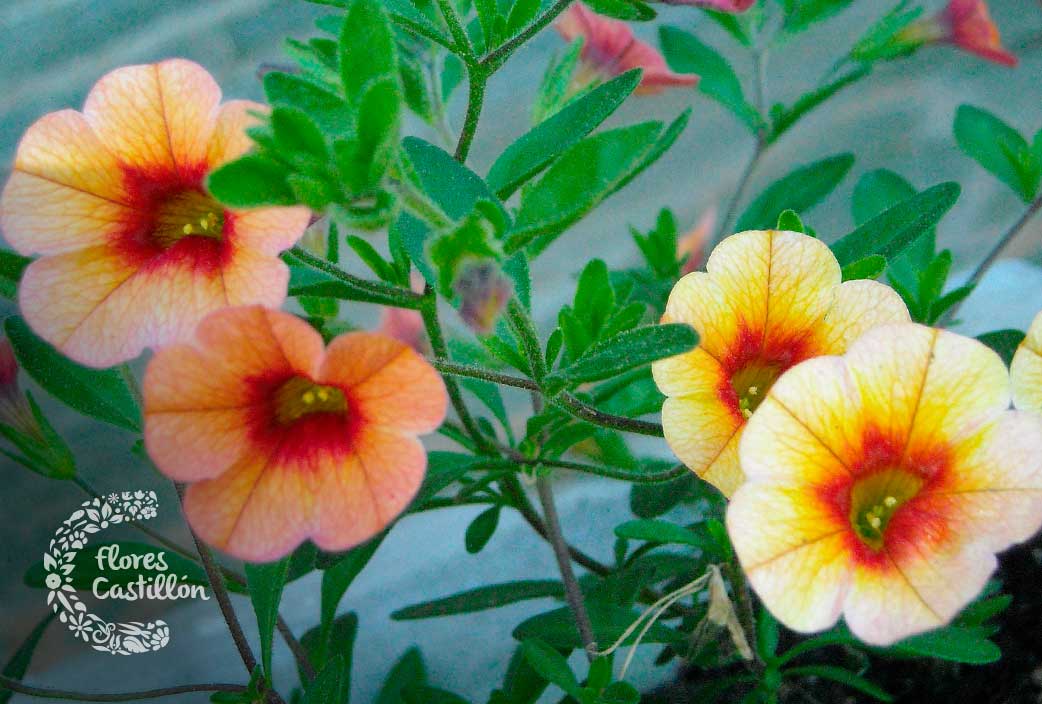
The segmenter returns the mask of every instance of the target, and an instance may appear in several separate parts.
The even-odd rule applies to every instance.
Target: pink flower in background
[[[286,297],[289,270],[277,255],[300,238],[311,216],[306,208],[264,208],[246,211],[228,210],[215,201],[205,189],[205,179],[212,169],[243,154],[251,144],[244,130],[258,120],[250,114],[264,107],[246,100],[221,104],[221,90],[207,71],[191,61],[176,59],[154,64],[122,67],[99,79],[88,95],[82,112],[63,110],[44,116],[28,129],[19,145],[12,173],[0,200],[0,225],[8,242],[22,254],[43,255],[27,267],[19,288],[19,303],[26,321],[39,335],[74,360],[97,368],[135,358],[143,349],[186,339],[205,315],[224,306],[257,303],[279,306]]]
[[[378,332],[401,342],[407,345],[419,353],[425,355],[430,351],[426,335],[425,326],[421,313],[417,310],[385,306],[381,310],[380,324]],[[419,293],[423,292],[425,283],[423,278],[418,272],[413,271],[410,282],[412,291]]]
[[[658,2],[669,5],[701,7],[729,13],[740,13],[744,12],[753,6],[757,0],[658,0]]]
[[[983,0],[949,0],[947,6],[931,17],[913,23],[897,34],[898,40],[914,45],[944,43],[953,45],[993,62],[1012,67],[1018,63],[1018,58],[1002,46],[999,30],[991,18],[987,3]]]
[[[682,265],[681,274],[687,274],[700,269],[705,261],[705,246],[711,236],[717,221],[717,215],[715,205],[703,214],[692,230],[678,240],[677,245],[677,253],[678,259],[685,259]]]
[[[643,69],[643,78],[636,92],[642,94],[655,94],[670,86],[695,86],[700,78],[692,74],[678,74],[671,71],[660,53],[650,45],[636,38],[628,25],[624,22],[599,15],[590,10],[582,2],[576,2],[558,19],[556,26],[560,34],[569,42],[581,37],[584,42],[581,57],[587,71],[603,78],[613,77],[635,68]]]

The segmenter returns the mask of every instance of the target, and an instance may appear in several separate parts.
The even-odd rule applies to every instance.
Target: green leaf
[[[468,704],[467,700],[456,694],[443,689],[424,685],[414,685],[408,686],[401,690],[401,695],[406,704]]]
[[[780,636],[779,625],[777,621],[767,609],[761,606],[758,613],[756,630],[757,646],[757,651],[765,662],[769,662],[776,654]]]
[[[493,609],[526,600],[546,598],[564,598],[564,589],[562,583],[556,580],[524,580],[511,582],[489,585],[406,607],[391,614],[392,620],[413,620],[453,615]]]
[[[987,638],[988,630],[980,628],[955,626],[950,626],[907,638],[888,649],[899,654],[926,657],[930,657],[948,661],[972,664],[987,664],[998,661],[1001,657],[1001,650]]]
[[[304,111],[294,107],[284,106],[276,106],[272,111],[269,119],[276,144],[281,152],[289,154],[296,152],[311,157],[324,159],[329,155],[324,135],[320,129]]]
[[[854,188],[851,209],[855,224],[860,225],[893,206],[916,195],[917,191],[909,181],[896,172],[886,169],[877,169],[863,174]]]
[[[122,375],[115,369],[100,370],[87,368],[68,359],[35,334],[20,316],[11,316],[5,320],[4,328],[20,365],[36,383],[53,396],[80,413],[128,430],[141,431],[140,410]]]
[[[596,13],[626,21],[648,21],[654,19],[657,15],[654,9],[645,4],[643,0],[589,0],[585,3]]]
[[[914,52],[921,44],[914,40],[905,40],[900,38],[899,33],[922,15],[924,8],[916,6],[912,8],[910,0],[901,0],[898,4],[871,26],[858,40],[850,51],[850,58],[860,62],[871,62],[881,60],[890,60],[906,56]]]
[[[406,651],[391,669],[376,699],[374,704],[407,704],[402,696],[402,690],[411,685],[421,685],[425,683],[427,677],[425,665],[419,649],[414,647]]]
[[[520,186],[547,166],[552,161],[577,143],[599,125],[618,108],[639,84],[641,75],[640,71],[632,70],[612,79],[573,102],[534,128],[508,147],[497,159],[488,172],[487,182],[500,198],[506,199]]]
[[[578,99],[591,90],[590,86],[576,94],[573,90],[576,72],[579,66],[584,39],[580,37],[573,40],[560,58],[553,58],[544,73],[532,110],[532,122],[537,125],[555,114],[570,102]]]
[[[870,66],[861,66],[851,70],[826,84],[803,95],[789,108],[776,104],[771,111],[772,125],[767,140],[769,144],[774,142],[798,122],[801,118],[848,86],[867,76],[871,71]]]
[[[335,662],[340,672],[337,704],[346,703],[349,699],[351,670],[353,659],[353,652],[358,630],[358,616],[353,612],[349,612],[336,619],[328,626],[319,625],[305,633],[300,642],[311,664],[318,669],[323,669]],[[306,680],[305,672],[299,673],[302,682]]]
[[[302,704],[343,704],[345,700],[343,694],[345,690],[342,683],[345,665],[342,658],[335,658],[324,665],[313,680],[306,684]]]
[[[664,324],[637,328],[619,333],[590,347],[585,354],[566,368],[556,373],[570,383],[579,383],[604,379],[663,358],[674,356],[688,351],[698,345],[698,335],[693,328],[684,324]]]
[[[808,665],[787,669],[782,673],[788,677],[816,677],[834,681],[867,695],[879,701],[886,702],[894,701],[893,697],[879,686],[855,673],[840,667],[829,665]]]
[[[776,228],[778,230],[794,232],[806,234],[806,229],[799,215],[794,210],[788,209],[781,212],[778,217]]]
[[[3,667],[2,674],[7,677],[17,680],[21,680],[27,672],[36,649],[47,628],[57,615],[57,611],[49,611],[37,624]],[[7,704],[15,693],[10,690],[0,689],[0,704]]]
[[[428,454],[427,474],[414,502],[413,506],[421,506],[451,484],[463,476],[470,470],[482,464],[483,459],[472,455],[443,451],[433,451]]]
[[[321,592],[320,623],[327,637],[340,602],[347,590],[371,559],[387,535],[386,531],[366,542],[339,555],[335,564],[326,568],[322,574]]]
[[[290,252],[283,252],[282,259],[290,266],[290,278],[288,292],[290,296],[305,296],[324,297],[386,305],[400,306],[401,302],[393,296],[376,293],[360,288],[301,262]]]
[[[606,131],[587,137],[570,148],[553,164],[540,180],[525,191],[513,230],[507,239],[506,252],[511,255],[541,237],[539,250],[544,249],[554,238],[583,217],[622,184],[634,169],[641,167],[645,155],[653,148],[662,129],[661,122],[648,122],[632,126]]]
[[[386,171],[398,138],[401,97],[397,79],[385,78],[369,85],[359,102],[357,128],[354,143],[356,147],[354,157],[357,177],[348,181],[348,186],[354,193],[362,193],[378,184]]]
[[[209,582],[203,569],[196,563],[168,550],[161,550],[152,545],[131,541],[110,541],[90,544],[76,553],[72,563],[75,567],[70,585],[76,591],[91,592],[96,579],[105,578],[105,582],[99,584],[99,589],[110,589],[116,586],[126,586],[137,581],[140,575],[147,578],[167,574],[176,575],[181,583],[208,587]],[[47,573],[42,560],[34,563],[25,573],[23,579],[26,586],[37,589],[46,589],[45,580]],[[102,554],[102,560],[115,551],[122,557],[141,560],[141,567],[117,570],[104,561],[104,567],[99,567],[98,554]]]
[[[638,704],[641,700],[641,695],[638,690],[628,683],[620,681],[609,684],[603,691],[600,696],[599,704]]]
[[[1012,358],[1025,337],[1025,333],[1019,330],[1011,329],[1004,329],[983,334],[977,337],[978,340],[999,354],[1007,366],[1012,363]]]
[[[679,525],[663,520],[644,519],[625,522],[615,527],[615,535],[621,538],[668,544],[678,544],[687,545],[705,550],[713,550],[712,542],[705,537]]]
[[[783,211],[789,209],[801,215],[828,196],[840,183],[854,164],[853,154],[842,154],[818,161],[796,169],[773,183],[749,205],[738,220],[735,229],[739,232],[747,230],[768,229],[774,227]]]
[[[671,26],[662,26],[659,31],[663,53],[673,71],[684,74],[697,74],[700,78],[698,89],[731,111],[754,133],[763,127],[763,119],[757,110],[745,98],[741,83],[728,61],[714,49],[700,41],[695,35]]]
[[[353,119],[349,107],[343,98],[329,88],[302,76],[279,72],[272,72],[265,75],[263,79],[264,90],[269,102],[273,105],[284,105],[297,108],[305,112],[329,136],[344,136],[352,130]]]
[[[271,157],[260,154],[249,154],[221,166],[211,173],[208,179],[207,188],[214,197],[222,203],[236,208],[249,208],[268,205],[286,206],[298,203],[296,194],[286,181],[291,172],[286,165]]]
[[[396,83],[398,74],[395,39],[389,20],[378,0],[354,0],[349,7],[340,32],[339,45],[339,57],[341,80],[347,96],[354,101],[360,101],[368,85],[389,77]]]
[[[543,640],[553,648],[583,648],[571,610],[566,606],[528,618],[514,629],[513,637],[520,641],[536,638]],[[610,644],[615,642],[640,614],[638,609],[606,603],[602,600],[588,599],[587,606],[596,642]],[[642,641],[643,645],[659,643],[676,643],[684,639],[685,635],[657,621],[648,631]],[[623,644],[632,644],[636,637],[634,633]]]
[[[244,568],[251,601],[257,621],[261,650],[261,660],[264,672],[269,682],[273,681],[271,667],[273,634],[278,614],[278,609],[289,568],[289,557],[277,561],[263,564],[245,563]]]
[[[544,641],[533,638],[525,640],[522,644],[522,652],[534,670],[543,678],[574,697],[578,698],[582,695],[579,683],[563,655]]]
[[[883,257],[879,255],[871,255],[847,265],[842,268],[842,280],[845,281],[867,279],[873,280],[878,278],[885,270],[887,266],[887,260]]]
[[[497,235],[505,226],[495,206],[483,201],[476,204],[475,209],[469,214],[455,228],[434,240],[428,247],[430,261],[437,273],[437,283],[439,292],[449,300],[455,296],[454,286],[461,269],[467,263],[483,260],[501,261],[503,255]]]
[[[17,295],[17,286],[24,270],[32,260],[6,249],[0,248],[0,296],[12,301],[16,301]]]
[[[1024,202],[1031,202],[1038,192],[1042,169],[1042,163],[1022,135],[995,115],[982,109],[967,105],[958,107],[954,124],[954,134],[960,149],[1016,192]]]
[[[500,506],[496,505],[482,512],[469,525],[465,533],[465,546],[468,553],[475,554],[481,551],[492,537],[498,524],[501,510]]]
[[[784,0],[786,12],[783,28],[787,33],[797,33],[805,30],[812,24],[823,21],[837,14],[850,5],[854,0]]]
[[[872,254],[878,254],[891,260],[922,234],[935,226],[954,204],[960,195],[960,186],[953,182],[946,182],[930,188],[894,206],[863,224],[833,244],[832,249],[842,267]]]
[[[662,515],[686,499],[695,496],[701,482],[694,473],[687,473],[672,481],[654,484],[634,484],[631,488],[629,504],[631,512],[639,518],[652,518]]]

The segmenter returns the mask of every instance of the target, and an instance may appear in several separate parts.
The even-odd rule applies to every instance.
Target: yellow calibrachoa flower
[[[1032,536],[1042,524],[1042,416],[1010,410],[1010,378],[1000,358],[979,341],[911,323],[876,327],[851,345],[846,355],[811,359],[786,372],[775,384],[746,428],[739,452],[747,479],[728,505],[727,526],[738,557],[755,591],[774,615],[793,630],[808,632],[829,628],[842,614],[853,633],[869,644],[883,645],[946,624],[981,590],[996,566],[995,553]]]
[[[718,245],[707,261],[707,271],[688,274],[677,283],[670,296],[662,322],[688,323],[700,333],[700,344],[694,351],[654,363],[653,373],[660,390],[668,397],[661,412],[666,440],[679,459],[729,497],[743,481],[737,450],[742,428],[776,380],[787,368],[814,356],[843,353],[849,343],[877,324],[910,320],[905,304],[891,288],[876,282],[864,280],[841,283],[841,268],[829,248],[817,239],[789,231],[747,231],[728,238]]]
[[[1018,348],[1012,360],[1010,371],[1012,379],[1012,393],[1014,405],[1019,409],[1042,412],[1042,312],[1036,316],[1028,330],[1025,338]]]

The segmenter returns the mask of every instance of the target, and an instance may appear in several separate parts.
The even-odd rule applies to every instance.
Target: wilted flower
[[[661,412],[666,441],[682,462],[729,497],[744,479],[738,459],[738,446],[743,428],[782,372],[802,361],[818,355],[842,353],[850,342],[875,325],[910,319],[902,299],[889,287],[870,280],[842,282],[840,266],[827,246],[813,237],[788,231],[749,231],[728,237],[709,256],[706,273],[694,271],[680,280],[671,293],[662,322],[688,323],[700,333],[699,346],[690,352],[652,364],[656,384],[667,397]]]
[[[32,411],[18,381],[19,366],[12,347],[7,338],[0,338],[0,422],[36,439],[42,442],[43,438],[38,425],[35,421]]]
[[[947,43],[994,62],[1009,66],[1015,66],[1019,60],[1002,46],[999,30],[992,20],[985,0],[949,0],[947,6],[931,17],[914,22],[896,35],[895,40],[912,48],[926,44]]]
[[[381,335],[357,332],[340,335],[325,349],[320,335],[303,321],[289,314],[256,306],[223,309],[207,317],[198,327],[195,342],[161,349],[149,364],[144,381],[145,444],[158,469],[176,481],[190,482],[183,507],[190,525],[205,541],[243,560],[268,561],[284,556],[308,537],[323,550],[340,551],[361,543],[382,530],[402,512],[415,495],[425,474],[426,454],[416,435],[437,429],[446,414],[447,396],[441,377],[421,356],[400,342]]]
[[[561,35],[569,42],[581,37],[584,41],[581,55],[582,63],[588,75],[581,82],[585,83],[596,78],[610,78],[637,68],[643,69],[643,77],[636,93],[655,94],[670,86],[695,86],[699,80],[698,76],[690,74],[678,74],[671,71],[660,53],[650,45],[636,38],[630,28],[625,22],[601,16],[587,8],[582,2],[575,2],[558,19],[556,26]]]
[[[845,356],[813,359],[792,368],[779,379],[745,429],[739,452],[747,479],[728,506],[727,526],[741,564],[765,606],[784,624],[803,633],[831,627],[842,613],[851,631],[868,644],[883,645],[946,624],[980,592],[996,567],[995,553],[1034,534],[1042,523],[1042,417],[1009,410],[1009,374],[996,354],[977,341],[948,332],[909,323],[876,327],[851,345]]]
[[[1014,405],[1019,409],[1042,412],[1042,312],[1036,316],[1013,357],[1010,369],[1012,380],[1012,397]]]
[[[206,70],[186,60],[168,60],[157,64],[123,67],[104,76],[90,91],[82,113],[67,109],[44,116],[28,129],[18,148],[14,169],[0,202],[0,224],[8,241],[21,253],[44,255],[27,267],[19,288],[21,309],[27,322],[41,336],[71,358],[92,366],[106,366],[132,358],[146,348],[187,338],[203,316],[223,306],[253,303],[280,306],[286,295],[289,271],[276,255],[299,238],[310,218],[304,208],[269,208],[236,212],[222,207],[206,191],[205,180],[211,169],[244,153],[251,143],[243,130],[256,120],[248,114],[263,107],[243,100],[220,105],[221,91]]]
[[[480,334],[489,334],[494,330],[496,322],[513,295],[513,285],[511,280],[504,274],[494,260],[474,260],[461,264],[453,285],[453,290],[460,300],[459,314],[469,327]]]

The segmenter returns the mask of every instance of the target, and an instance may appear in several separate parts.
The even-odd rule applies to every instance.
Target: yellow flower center
[[[211,196],[195,191],[184,191],[166,199],[159,207],[156,217],[153,235],[157,242],[164,248],[168,248],[187,236],[197,236],[220,239],[224,228],[224,210]]]
[[[743,416],[748,420],[766,396],[770,388],[780,375],[781,369],[776,365],[768,365],[753,363],[744,367],[732,376],[731,382],[738,399],[738,407]]]
[[[902,469],[891,469],[873,474],[856,482],[851,489],[851,509],[850,518],[851,524],[860,539],[872,549],[878,550],[883,547],[885,532],[890,521],[899,508],[918,493],[924,481],[917,475]]]
[[[275,393],[275,415],[278,422],[283,425],[290,424],[305,416],[316,413],[335,413],[343,415],[347,413],[347,404],[343,391],[337,387],[317,384],[308,378],[297,376],[283,383]]]

